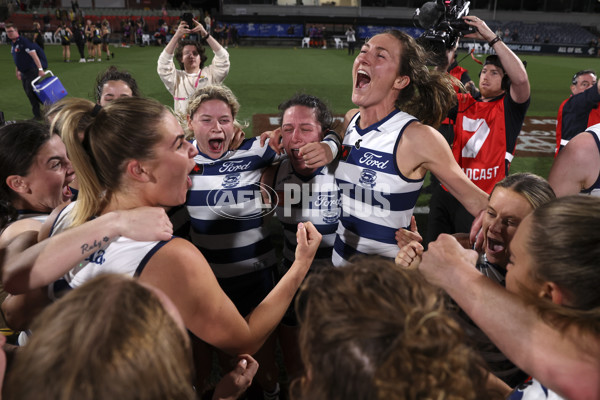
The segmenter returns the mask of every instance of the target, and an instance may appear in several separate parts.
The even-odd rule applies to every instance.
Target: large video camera
[[[455,46],[459,38],[467,34],[476,32],[475,28],[465,23],[462,17],[467,16],[469,12],[470,1],[458,0],[439,0],[426,2],[421,8],[416,10],[413,19],[413,24],[416,16],[419,26],[427,30],[419,38],[420,43],[425,44],[425,47],[434,47],[439,48],[442,44],[445,49],[450,49]]]

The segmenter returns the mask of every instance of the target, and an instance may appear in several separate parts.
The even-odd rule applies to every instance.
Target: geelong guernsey
[[[582,194],[588,194],[594,196],[600,196],[600,172],[597,179],[592,186],[581,191]],[[600,155],[600,123],[595,125],[588,128],[586,132],[589,132],[593,136],[598,149]]]
[[[122,236],[113,241],[108,240],[99,231],[97,240],[92,244],[82,244],[82,246],[94,246],[98,249],[83,261],[74,266],[63,278],[55,282],[49,290],[49,295],[55,295],[62,290],[79,287],[89,280],[103,273],[115,273],[135,277],[139,276],[152,256],[168,241],[137,241]],[[70,226],[72,219],[72,215],[76,202],[72,202],[60,212],[52,228],[51,236],[61,232]]]
[[[289,159],[284,159],[277,169],[273,184],[273,188],[277,194],[275,208],[276,215],[283,227],[284,237],[283,253],[285,264],[290,266],[295,259],[295,251],[297,244],[296,234],[298,222],[310,221],[322,235],[322,239],[314,259],[330,262],[338,223],[341,212],[341,207],[338,188],[334,176],[335,164],[321,167],[310,176],[306,177],[296,173]]]
[[[423,181],[408,179],[401,174],[396,163],[396,148],[405,128],[416,119],[412,116],[399,110],[394,110],[386,118],[362,130],[358,123],[361,114],[356,114],[348,126],[343,142],[342,157],[335,172],[335,176],[340,192],[342,203],[342,212],[334,246],[333,263],[337,266],[345,264],[353,254],[374,254],[394,258],[398,251],[395,235],[397,229],[410,226],[410,221]]]
[[[226,152],[221,158],[214,160],[200,152],[195,158],[196,166],[191,174],[192,184],[186,204],[191,220],[191,239],[204,255],[218,278],[228,278],[254,272],[275,265],[277,261],[264,218],[271,208],[262,202],[260,180],[263,170],[277,158],[276,153],[267,145],[261,148],[259,138],[245,139],[237,150]],[[197,141],[192,142],[198,148]]]

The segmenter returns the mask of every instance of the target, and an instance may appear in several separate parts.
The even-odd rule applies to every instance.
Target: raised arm
[[[243,353],[254,354],[262,345],[281,319],[311,264],[321,239],[321,235],[311,223],[299,224],[297,236],[298,242],[295,261],[290,269],[269,294],[244,320],[231,301],[222,290],[208,264],[200,252],[189,242],[176,238],[170,241],[153,256],[140,276],[140,280],[158,287],[168,295],[181,313],[187,328],[201,339],[232,355]]]
[[[462,18],[468,25],[473,26],[477,29],[476,33],[465,35],[466,38],[473,38],[486,41],[493,44],[491,46],[498,56],[505,72],[509,76],[511,81],[510,92],[510,96],[516,103],[520,104],[526,102],[530,96],[530,86],[527,73],[523,63],[508,47],[502,40],[496,40],[496,35],[487,25],[484,21],[472,15]]]
[[[571,328],[563,333],[544,322],[534,307],[483,275],[474,267],[477,259],[477,252],[463,248],[453,236],[442,234],[436,241],[429,244],[428,250],[423,255],[418,269],[431,283],[445,290],[511,361],[546,386],[568,399],[579,399],[598,398],[600,394],[600,382],[597,377],[600,370],[600,362],[597,358],[599,341],[597,337],[590,337]]]

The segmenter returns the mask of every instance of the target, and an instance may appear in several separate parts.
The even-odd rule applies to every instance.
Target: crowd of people
[[[525,65],[481,19],[471,15],[462,19],[476,31],[466,36],[487,42],[495,53],[483,63],[478,88],[455,62],[456,43],[449,43],[437,68],[431,68],[431,55],[412,37],[394,29],[371,37],[361,48],[352,67],[352,108],[339,128],[324,99],[300,92],[279,103],[279,127],[258,137],[246,138],[235,92],[223,85],[230,68],[229,52],[213,35],[216,26],[182,20],[157,60],[157,73],[174,100],[172,109],[142,94],[132,75],[113,66],[99,75],[94,85],[94,100],[66,98],[46,108],[43,122],[21,121],[0,126],[0,265],[3,290],[2,317],[18,343],[5,344],[0,355],[0,371],[6,370],[3,393],[7,399],[121,398],[194,399],[209,393],[216,399],[237,399],[255,379],[263,399],[587,399],[600,397],[600,296],[597,289],[600,282],[600,125],[588,122],[557,156],[548,181],[530,173],[509,174],[511,160],[531,95]],[[464,216],[460,229],[444,226],[424,243],[412,216],[427,170],[438,178],[436,192],[454,200],[437,200]],[[21,72],[37,76],[43,62],[33,44],[19,60],[33,65]],[[594,78],[582,95],[594,98],[599,94],[594,71],[582,71],[572,79]],[[290,385],[283,386],[275,356],[278,341]],[[282,248],[274,247],[272,226],[276,219],[281,227]],[[212,383],[215,353],[222,373]],[[205,43],[214,53],[213,61],[206,66]],[[17,29],[8,26],[9,39],[19,41]],[[448,133],[446,138],[436,128],[443,124]]]

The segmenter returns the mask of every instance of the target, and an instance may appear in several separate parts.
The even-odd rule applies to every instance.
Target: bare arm
[[[142,207],[137,209],[107,213],[91,221],[77,227],[65,231],[42,241],[31,240],[30,235],[23,235],[16,238],[7,246],[7,253],[2,265],[2,279],[5,290],[13,294],[18,294],[46,286],[68,272],[73,265],[91,255],[108,242],[120,236],[124,236],[138,240],[167,240],[171,238],[172,226],[163,208]],[[54,222],[53,218],[48,221],[50,225]]]
[[[28,54],[33,60],[35,64],[38,69],[38,75],[40,76],[44,76],[45,74],[43,70],[41,62],[39,59],[35,50],[31,50],[33,51],[29,51]]]
[[[396,161],[401,173],[409,179],[422,179],[427,170],[431,171],[450,192],[475,217],[487,207],[487,194],[472,183],[463,172],[455,160],[446,141],[440,133],[431,127],[414,121],[405,130],[399,142],[396,154]]]
[[[600,170],[600,156],[593,135],[584,131],[570,141],[559,153],[552,166],[548,177],[548,181],[552,187],[557,197],[577,194],[582,190],[591,186],[597,178]]]
[[[600,363],[598,355],[600,351],[600,342],[598,338],[570,329],[565,332],[560,332],[543,321],[534,306],[527,304],[524,300],[488,279],[474,267],[477,259],[477,252],[463,248],[452,236],[443,234],[434,242],[430,243],[428,251],[424,253],[418,269],[429,281],[445,290],[488,336],[509,359],[526,372],[533,376],[546,386],[567,398],[577,399],[598,398],[600,394]]]
[[[527,73],[522,62],[508,47],[504,42],[500,40],[495,43],[492,47],[498,56],[505,72],[509,76],[511,81],[510,92],[510,96],[516,103],[520,104],[526,102],[530,96],[530,86]],[[467,38],[473,38],[490,42],[497,36],[487,25],[484,21],[474,16],[470,15],[463,18],[466,23],[477,28],[478,32],[464,36]]]
[[[322,237],[310,222],[298,227],[296,258],[291,268],[262,302],[244,320],[231,301],[222,290],[204,257],[190,242],[175,238],[158,251],[151,259],[141,275],[140,280],[155,286],[167,294],[178,308],[188,329],[201,339],[232,355],[243,353],[253,354],[258,350],[279,322],[308,270]]]

